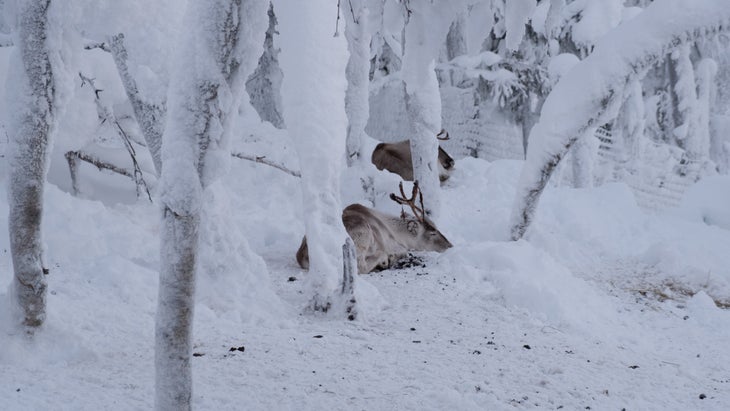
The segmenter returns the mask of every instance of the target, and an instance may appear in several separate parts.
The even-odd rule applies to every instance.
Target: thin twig
[[[232,156],[241,159],[252,161],[258,163],[267,165],[276,168],[289,174],[296,177],[301,177],[301,173],[297,171],[292,170],[282,165],[266,159],[265,156],[253,156],[241,153],[232,153]]]
[[[134,180],[137,188],[137,195],[140,196],[143,188],[147,196],[151,203],[152,200],[150,192],[136,157],[136,152],[132,144],[129,136],[123,128],[109,107],[104,105],[101,100],[101,92],[104,90],[96,88],[93,78],[86,77],[80,71],[79,73],[82,82],[81,87],[88,83],[94,93],[98,114],[103,124],[107,122],[116,126],[117,132],[130,156],[133,164],[133,174],[129,176]]]
[[[105,169],[130,178],[135,181],[137,181],[136,175],[138,172],[136,169],[132,171],[104,161],[90,154],[80,151],[69,151],[64,154],[68,162],[71,175],[72,184],[72,188],[75,196],[79,193],[77,182],[77,167],[76,160],[79,159],[95,166],[100,170]],[[148,189],[147,194],[150,201],[152,200]],[[137,187],[137,196],[139,196],[139,184]]]
[[[355,12],[352,4],[352,0],[348,0],[352,17],[352,19],[354,23],[359,25],[359,19],[355,16]]]
[[[334,35],[334,37],[338,37],[339,35],[339,29],[340,11],[340,0],[338,0],[337,5],[337,12],[336,27]]]
[[[77,171],[76,160],[79,159],[95,166],[100,170],[105,169],[124,176],[134,179],[134,175],[133,172],[126,169],[104,161],[87,153],[80,151],[69,151],[65,153],[65,158],[68,160],[72,183],[72,188],[75,196],[79,192],[77,184]]]
[[[65,154],[66,159],[70,157],[79,159],[95,166],[100,170],[105,169],[130,178],[134,179],[134,173],[131,171],[122,167],[117,166],[111,163],[108,163],[90,154],[79,151],[70,151]]]
[[[406,22],[407,24],[409,20],[412,13],[412,9],[411,11],[409,0],[401,0],[401,2],[404,6],[404,7],[406,14],[405,19],[406,17]]]

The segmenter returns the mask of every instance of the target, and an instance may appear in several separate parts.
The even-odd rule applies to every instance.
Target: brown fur
[[[395,143],[381,143],[377,145],[372,154],[371,161],[380,171],[384,169],[399,175],[406,181],[413,181],[413,176],[412,157],[409,139]],[[455,162],[440,146],[438,155],[439,167],[439,177],[441,182],[445,181],[449,178],[454,166]]]
[[[389,268],[393,263],[410,251],[433,251],[442,252],[453,246],[428,218],[422,222],[411,216],[398,217],[385,214],[373,209],[357,204],[352,204],[343,210],[342,219],[346,230],[355,244],[356,248],[358,268],[360,274]],[[309,263],[307,242],[305,236],[296,254],[297,261],[302,268],[309,269]]]

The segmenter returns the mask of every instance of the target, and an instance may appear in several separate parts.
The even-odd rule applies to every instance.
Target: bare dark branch
[[[339,35],[339,29],[340,11],[340,0],[338,0],[337,5],[337,12],[336,25],[335,32],[333,37],[338,37]]]
[[[349,5],[350,7],[350,11],[352,16],[352,20],[354,23],[360,25],[359,20],[355,14],[355,12],[352,4],[352,0],[348,0]]]
[[[69,151],[64,155],[68,163],[71,176],[73,194],[78,196],[79,190],[78,185],[77,160],[81,160],[95,166],[100,170],[108,170],[121,175],[128,177],[136,182],[137,180],[136,175],[135,177],[136,170],[131,171],[127,169],[102,160],[90,154],[79,151]],[[150,201],[152,201],[149,191],[145,185],[146,192]],[[137,194],[139,197],[139,186],[137,186]]]
[[[129,176],[135,181],[138,196],[142,195],[142,189],[146,193],[150,201],[152,201],[149,189],[144,177],[140,166],[137,160],[136,151],[133,146],[129,135],[124,129],[110,108],[101,101],[101,92],[104,90],[98,89],[95,85],[95,80],[86,76],[79,72],[80,77],[82,82],[81,87],[87,84],[94,92],[98,115],[102,123],[106,123],[114,126],[125,147],[131,158],[133,165],[133,173]]]
[[[258,163],[267,165],[276,168],[289,174],[296,177],[301,177],[301,173],[290,169],[285,166],[266,159],[265,156],[254,156],[241,153],[232,153],[232,156],[241,159],[252,161]]]

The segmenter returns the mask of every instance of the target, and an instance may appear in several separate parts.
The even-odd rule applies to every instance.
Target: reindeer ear
[[[417,221],[412,220],[407,222],[407,229],[412,235],[416,235],[418,231],[418,225]]]

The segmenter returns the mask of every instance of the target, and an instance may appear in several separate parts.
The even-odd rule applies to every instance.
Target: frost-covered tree
[[[292,45],[289,49],[281,48],[280,61],[284,76],[282,87],[282,96],[285,123],[298,152],[301,170],[303,215],[307,240],[310,268],[306,286],[312,297],[308,307],[315,310],[326,311],[333,304],[332,298],[342,276],[343,264],[342,246],[345,242],[347,234],[341,220],[342,210],[340,199],[340,178],[345,165],[347,118],[344,107],[346,84],[347,44],[344,36],[333,36],[337,25],[332,17],[336,10],[336,2],[325,0],[277,0],[275,4],[279,19],[282,44]]]
[[[274,35],[278,33],[276,29],[278,22],[271,2],[268,12],[268,27],[266,31],[264,43],[264,50],[260,58],[256,69],[246,82],[246,90],[250,97],[251,104],[258,113],[261,119],[269,122],[277,128],[284,128],[281,97],[280,93],[282,78],[282,72],[278,62],[279,48],[275,46]]]
[[[124,40],[124,35],[120,33],[108,38],[109,49],[112,55],[135,116],[151,155],[156,173],[160,174],[162,169],[161,152],[162,138],[166,109],[164,101],[149,101],[139,89],[137,84],[128,67],[128,55]]]
[[[233,118],[237,111],[246,78],[251,73],[260,54],[265,22],[266,1],[260,0],[216,0],[208,2],[189,2],[183,24],[187,30],[179,45],[176,68],[169,88],[167,123],[163,136],[161,198],[163,212],[161,234],[161,260],[158,308],[156,319],[156,408],[162,410],[183,410],[191,408],[192,377],[191,373],[192,327],[200,216],[205,189],[218,178],[230,156],[227,146]]]
[[[362,141],[369,113],[369,63],[371,36],[369,32],[369,18],[367,0],[350,0],[350,6],[344,11],[346,24],[345,31],[349,53],[349,57],[346,69],[347,85],[345,100],[345,108],[348,120],[346,145],[348,166],[352,166],[362,155]]]
[[[639,166],[638,162],[641,157],[641,141],[644,137],[645,129],[645,108],[641,83],[639,79],[632,79],[627,86],[625,92],[626,97],[615,123],[618,133],[621,138],[620,142],[614,141],[614,144],[620,146],[623,153],[623,160],[628,166],[629,172],[634,172]]]
[[[403,35],[404,17],[401,6],[397,0],[369,0],[368,6],[372,36],[370,58],[370,79],[374,80],[394,73],[401,70],[403,49]]]
[[[53,9],[58,6],[50,0],[30,0],[19,4],[17,27],[14,33],[14,44],[6,86],[8,107],[10,111],[8,132],[9,136],[9,233],[14,272],[11,294],[19,307],[19,322],[30,327],[38,327],[43,323],[46,313],[47,269],[44,265],[42,237],[43,194],[48,167],[52,138],[55,133],[62,105],[60,95],[64,91],[63,74],[64,69],[60,54],[61,29],[55,20]]]
[[[537,4],[537,0],[514,0],[505,2],[504,16],[505,24],[505,39],[507,50],[517,51],[524,36],[526,27],[529,22],[530,18],[534,12]]]
[[[456,19],[452,22],[446,37],[445,50],[445,59],[449,61],[457,57],[468,53],[467,36],[466,30],[467,30],[466,10],[463,10],[457,14]]]
[[[695,111],[697,98],[696,87],[696,83],[693,65],[690,56],[690,44],[684,44],[672,53],[670,53],[673,68],[674,80],[672,84],[672,90],[676,100],[674,113],[675,115],[675,127],[672,131],[673,136],[680,147],[686,148],[686,141],[691,133],[689,129],[690,123]]]
[[[444,42],[452,22],[463,7],[462,1],[436,2],[423,0],[419,1],[406,2],[406,12],[408,17],[405,29],[405,48],[402,71],[406,89],[406,108],[414,133],[410,139],[414,176],[427,200],[426,212],[434,219],[438,219],[440,208],[440,186],[438,174],[438,141],[435,137],[441,129],[441,100],[439,86],[435,71],[435,64],[441,44]]]
[[[511,222],[511,235],[513,239],[521,238],[532,220],[541,194],[555,167],[574,143],[590,129],[616,117],[628,85],[635,79],[643,77],[649,69],[668,53],[680,46],[693,42],[700,38],[722,32],[727,32],[730,22],[730,10],[724,0],[706,0],[690,2],[679,0],[667,0],[653,3],[637,16],[606,35],[596,44],[594,52],[579,64],[552,90],[543,107],[541,119],[532,132],[527,158],[520,177]]]
[[[718,68],[716,62],[711,59],[701,59],[696,66],[696,81],[697,95],[695,109],[689,123],[691,132],[686,143],[686,148],[690,158],[698,160],[708,160],[710,156],[711,139],[710,132],[710,120],[714,81]]]

